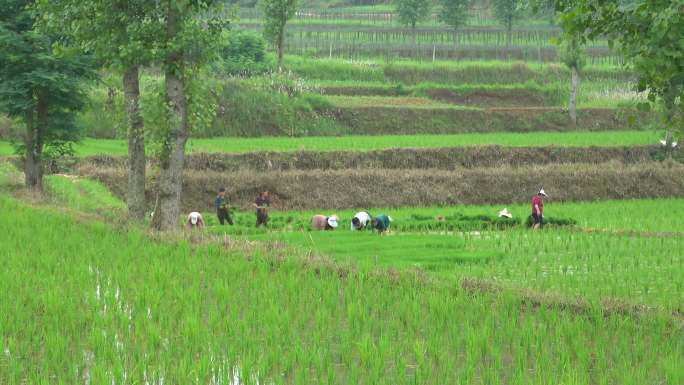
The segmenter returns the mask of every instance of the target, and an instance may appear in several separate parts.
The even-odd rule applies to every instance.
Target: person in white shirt
[[[196,228],[200,229],[204,227],[204,222],[202,216],[199,212],[191,212],[188,216],[186,220],[186,225],[188,229]]]
[[[371,220],[371,215],[367,212],[364,211],[356,213],[352,219],[351,229],[352,231],[357,230],[361,230],[365,228],[369,224]]]

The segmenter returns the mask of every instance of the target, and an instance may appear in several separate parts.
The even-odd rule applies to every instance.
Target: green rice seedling
[[[372,151],[393,148],[446,148],[494,144],[513,147],[544,146],[553,145],[571,147],[604,146],[631,146],[656,144],[661,135],[658,131],[616,131],[604,132],[598,131],[519,133],[475,133],[444,135],[396,135],[374,136],[312,137],[291,138],[281,137],[190,139],[187,150],[191,153],[242,153],[260,151],[292,152],[299,151]],[[87,139],[75,146],[78,156],[108,155],[123,156],[127,154],[125,140]],[[0,152],[3,144],[0,141]]]
[[[96,181],[90,179],[61,175],[51,175],[45,177],[44,183],[46,191],[58,202],[75,208],[79,210],[96,212],[112,216],[116,215],[126,207],[124,202],[113,196],[111,192],[102,184]]]

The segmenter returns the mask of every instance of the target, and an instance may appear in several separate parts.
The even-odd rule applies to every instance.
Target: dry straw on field
[[[639,115],[632,111],[627,110],[600,108],[581,109],[578,113],[578,125],[573,125],[567,117],[567,113],[559,108],[510,108],[503,110],[440,108],[361,107],[360,107],[338,107],[327,111],[338,123],[346,128],[347,133],[356,135],[407,134],[419,133],[424,134],[444,134],[478,132],[496,132],[500,131],[513,132],[563,131],[590,130],[594,131],[623,130],[630,125],[630,120],[633,125],[640,126],[653,120],[651,115]]]
[[[271,190],[276,209],[335,209],[359,207],[393,207],[526,202],[541,184],[549,191],[553,191],[553,199],[565,201],[580,200],[652,198],[684,196],[684,166],[673,162],[659,163],[653,162],[636,165],[626,165],[616,162],[595,164],[578,164],[514,167],[506,166],[487,168],[449,170],[391,169],[363,169],[284,171],[264,171],[244,170],[229,172],[187,170],[184,179],[183,206],[187,209],[213,210],[213,198],[219,186],[228,188],[230,202],[247,209],[259,191]],[[84,175],[97,178],[111,188],[116,195],[124,197],[127,176],[124,168],[103,168],[99,166],[84,167],[79,170]]]
[[[418,149],[393,149],[365,152],[345,151],[323,152],[308,151],[290,152],[260,152],[236,154],[224,153],[200,153],[187,155],[186,169],[203,171],[234,172],[242,169],[260,171],[368,169],[431,169],[454,170],[464,168],[542,165],[556,163],[601,163],[615,161],[626,164],[632,164],[652,161],[658,154],[659,148],[654,146],[608,147],[515,147],[493,146],[475,146],[459,148]],[[125,167],[126,157],[102,156],[91,156],[79,161],[79,167]]]

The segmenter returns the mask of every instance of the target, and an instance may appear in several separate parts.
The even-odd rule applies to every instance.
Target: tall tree
[[[35,2],[24,0],[1,0],[0,7],[3,11],[0,15],[0,110],[23,121],[25,128],[23,145],[25,182],[29,189],[42,189],[44,149],[67,144],[77,139],[73,121],[75,112],[82,108],[84,99],[83,80],[93,75],[88,64],[84,57],[72,51],[56,49],[57,38],[37,29],[35,25],[40,15],[34,10]]]
[[[144,218],[146,210],[145,189],[146,172],[145,141],[144,123],[139,104],[140,96],[139,75],[141,67],[150,63],[154,58],[156,37],[163,33],[162,24],[158,22],[160,15],[153,2],[142,0],[39,0],[40,8],[48,15],[45,19],[51,28],[65,30],[69,35],[70,40],[87,52],[95,54],[104,65],[121,70],[125,109],[127,117],[128,157],[128,177],[127,200],[129,216],[139,220]]]
[[[648,103],[640,104],[645,108],[658,104],[662,109],[667,130],[666,147],[670,153],[675,132],[681,134],[682,114],[684,102],[684,18],[684,0],[617,1],[607,0],[556,0],[557,9],[562,13],[560,21],[566,33],[577,34],[582,41],[586,39],[607,38],[611,44],[617,43],[618,48],[624,55],[637,77],[637,90],[648,94]]]
[[[445,24],[449,26],[455,31],[461,27],[466,22],[468,15],[468,11],[471,4],[471,0],[440,0],[441,6],[440,20]]]
[[[185,146],[189,137],[191,128],[188,112],[187,78],[188,72],[196,74],[212,53],[218,53],[218,40],[225,25],[220,12],[215,12],[213,18],[209,17],[207,11],[210,3],[194,0],[164,0],[156,3],[162,13],[165,30],[162,37],[163,43],[161,47],[164,57],[163,65],[166,117],[166,129],[161,135],[160,171],[158,180],[157,193],[153,224],[158,230],[172,230],[177,228],[180,214],[180,202],[182,190],[182,176],[185,158]]]
[[[577,102],[577,94],[580,82],[580,72],[584,63],[584,58],[581,45],[580,40],[577,36],[566,36],[561,43],[561,61],[571,70],[571,86],[568,107],[569,115],[573,124],[577,124],[577,110],[576,106]]]
[[[416,38],[416,26],[418,22],[424,20],[429,15],[431,8],[431,0],[394,0],[396,11],[398,15],[400,23],[411,27],[414,45]]]
[[[506,30],[506,47],[508,50],[511,46],[512,40],[512,31],[514,22],[521,17],[525,6],[524,0],[492,0],[493,9],[495,17],[503,24]]]
[[[297,8],[297,0],[260,0],[259,5],[264,17],[264,37],[272,44],[276,46],[277,51],[278,63],[277,63],[279,70],[282,69],[282,65],[284,52],[284,48],[285,30],[287,22],[295,15]]]

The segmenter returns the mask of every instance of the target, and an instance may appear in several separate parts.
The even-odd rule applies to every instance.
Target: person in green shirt
[[[372,219],[372,227],[380,233],[380,234],[388,230],[390,226],[390,222],[392,221],[391,217],[385,214],[381,214]]]
[[[230,210],[228,202],[225,196],[225,188],[219,188],[219,192],[215,200],[215,205],[217,213],[218,218],[221,225],[224,225],[224,222],[226,222],[230,225],[233,225],[233,221],[230,214]]]

